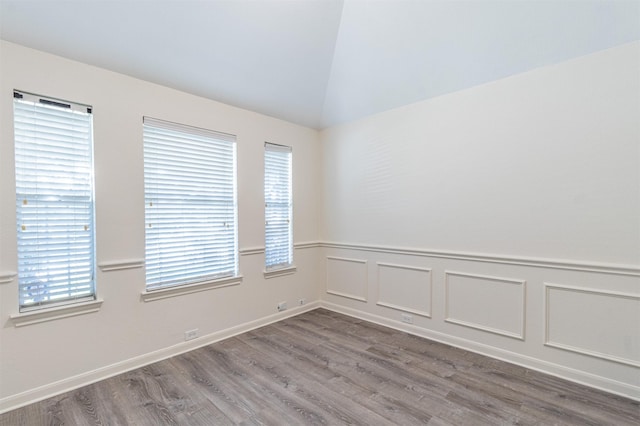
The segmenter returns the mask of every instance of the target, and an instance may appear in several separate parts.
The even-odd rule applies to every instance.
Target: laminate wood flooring
[[[640,425],[640,403],[554,377],[322,309],[318,309],[247,333],[0,415],[0,425],[317,425],[418,425]]]

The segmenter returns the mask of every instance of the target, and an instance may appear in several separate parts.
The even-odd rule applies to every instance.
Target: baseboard
[[[507,362],[593,388],[635,400],[640,402],[640,387],[635,386],[557,364],[465,339],[393,320],[380,316],[342,306],[325,301],[319,303],[321,308],[363,320],[459,348]]]
[[[298,306],[287,310],[207,335],[129,359],[52,383],[14,395],[4,398],[0,400],[0,414],[94,383],[186,352],[259,328],[318,308],[321,304],[316,300],[303,306]]]

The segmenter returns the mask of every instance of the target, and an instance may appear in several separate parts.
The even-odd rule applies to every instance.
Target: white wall
[[[639,109],[638,44],[634,43],[423,102],[413,104],[342,126],[328,129],[322,133],[325,166],[324,183],[323,236],[324,240],[576,260],[637,264],[640,260],[640,192],[638,186],[640,175],[638,144],[640,130]]]
[[[323,182],[321,233],[325,246],[324,306],[640,399],[640,43],[636,42],[462,91],[392,110],[322,132]],[[413,326],[400,323],[401,314],[412,314]]]
[[[267,141],[292,146],[294,155],[294,239],[296,244],[317,241],[318,237],[319,147],[317,131],[142,81],[5,42],[0,43],[0,109],[0,282],[17,270],[12,108],[12,90],[16,89],[93,105],[94,127],[97,235],[97,263],[136,261],[144,260],[144,218],[142,116],[149,116],[237,135],[238,163],[240,273],[245,277],[240,285],[144,303],[139,297],[145,285],[143,267],[107,272],[98,270],[97,281],[98,296],[105,301],[99,312],[16,328],[8,316],[17,313],[17,278],[0,285],[0,411],[25,402],[193,347],[198,344],[295,313],[296,308],[276,315],[277,302],[287,301],[291,308],[303,297],[312,305],[318,298],[317,248],[300,248],[295,251],[296,274],[265,280],[262,275],[264,259],[263,143]],[[203,339],[184,343],[184,331],[197,328]]]

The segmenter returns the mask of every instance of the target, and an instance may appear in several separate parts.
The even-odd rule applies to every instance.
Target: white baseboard
[[[431,340],[446,344],[466,350],[544,373],[607,392],[640,401],[640,387],[635,386],[542,360],[473,341],[404,323],[362,311],[349,308],[325,301],[321,301],[319,307],[401,331]]]
[[[302,306],[298,306],[284,311],[242,324],[188,341],[184,342],[87,372],[7,397],[0,400],[0,414],[39,401],[127,372],[216,342],[247,332],[296,315],[316,309],[321,305],[316,301]]]

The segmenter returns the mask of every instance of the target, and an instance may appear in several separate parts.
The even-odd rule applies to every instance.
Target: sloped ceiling
[[[536,68],[640,39],[640,0],[473,0],[469,1],[451,0],[179,0],[0,0],[0,35],[2,39],[311,127],[325,128],[399,106],[470,87]]]

